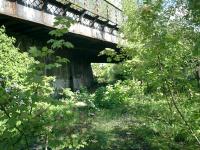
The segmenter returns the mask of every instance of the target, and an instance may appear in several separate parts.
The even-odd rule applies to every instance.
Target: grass
[[[164,103],[157,102],[135,102],[129,107],[110,109],[101,109],[95,113],[94,118],[92,122],[92,128],[90,134],[89,133],[88,145],[81,150],[195,150],[199,148],[194,145],[185,141],[180,141],[178,142],[174,140],[173,135],[175,130],[164,120],[166,118],[158,118],[158,120],[154,118],[157,114],[162,113],[158,108],[163,108]],[[164,114],[160,114],[161,116]]]
[[[132,127],[133,126],[138,126],[142,125],[137,122],[132,114],[125,113],[123,109],[110,109],[112,110],[106,109],[104,109],[96,113],[96,117],[93,121],[92,126],[93,126],[92,131],[90,135],[89,141],[89,145],[84,148],[84,150],[96,150],[94,149],[103,150],[129,150],[142,149],[146,149],[143,147],[148,147],[148,143],[142,138],[137,136],[133,134]]]

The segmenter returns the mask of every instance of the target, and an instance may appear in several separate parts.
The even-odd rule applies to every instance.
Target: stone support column
[[[76,60],[71,62],[71,66],[72,80],[72,84],[73,84],[72,86],[73,90],[78,90],[83,87],[90,87],[92,85],[93,81],[93,74],[92,70],[91,63],[88,62],[83,59],[79,60]]]

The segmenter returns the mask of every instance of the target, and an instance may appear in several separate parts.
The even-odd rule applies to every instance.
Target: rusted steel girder
[[[19,4],[36,9],[36,10],[45,11],[52,14],[61,16],[67,14],[67,10],[75,15],[79,16],[82,14],[80,14],[83,10],[87,13],[85,13],[85,18],[89,20],[94,20],[93,18],[97,16],[99,16],[97,20],[96,21],[101,24],[105,26],[104,22],[109,22],[105,25],[108,26],[108,27],[118,29],[118,28],[121,24],[123,20],[123,18],[122,11],[118,8],[105,0],[78,0],[67,0],[67,3],[64,4],[55,0],[12,0],[13,3],[14,1]]]

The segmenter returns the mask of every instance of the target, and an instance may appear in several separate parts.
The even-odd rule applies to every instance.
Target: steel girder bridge
[[[18,46],[22,49],[27,50],[30,46],[37,45],[39,46],[44,44],[50,38],[48,32],[54,28],[55,16],[62,16],[73,19],[76,22],[70,27],[69,32],[66,36],[67,40],[73,44],[74,46],[73,50],[69,49],[65,49],[57,54],[68,57],[71,62],[70,66],[65,66],[57,76],[59,76],[58,85],[64,87],[70,87],[77,89],[83,86],[90,86],[93,80],[90,62],[106,62],[106,56],[98,57],[99,52],[106,48],[112,48],[118,50],[116,47],[118,42],[120,39],[118,32],[118,30],[123,21],[123,14],[121,9],[110,3],[106,0],[0,0],[0,26],[2,25],[6,26],[7,33],[12,36],[16,37]]]

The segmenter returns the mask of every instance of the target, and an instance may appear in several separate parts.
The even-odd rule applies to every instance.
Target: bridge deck
[[[70,18],[76,21],[74,25],[70,27],[69,31],[75,34],[105,41],[113,43],[118,43],[118,36],[117,31],[122,21],[122,13],[120,9],[111,4],[104,0],[67,0],[65,4],[58,2],[55,0],[11,0],[13,1],[7,0],[0,0],[0,14],[5,15],[27,21],[29,21],[49,27],[53,27],[53,23],[56,16],[65,16]]]

